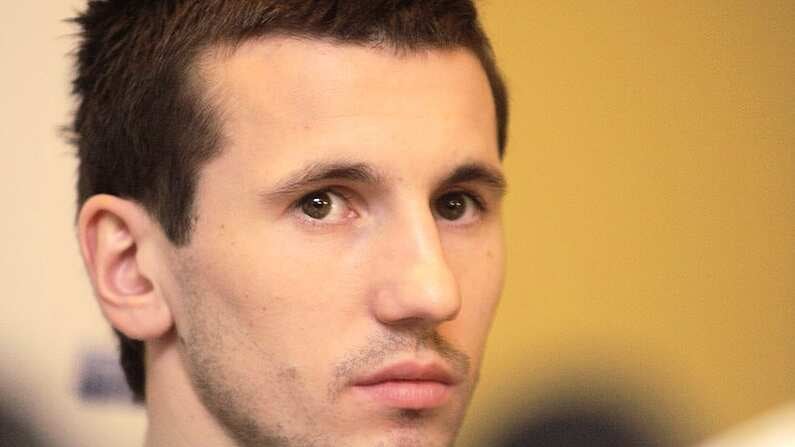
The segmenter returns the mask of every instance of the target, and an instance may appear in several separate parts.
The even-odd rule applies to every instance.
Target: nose
[[[382,245],[374,265],[374,288],[371,292],[371,310],[376,319],[386,325],[407,325],[434,326],[446,321],[455,319],[461,308],[461,299],[457,281],[446,258],[436,221],[431,212],[415,212],[413,217],[394,222],[381,232]]]

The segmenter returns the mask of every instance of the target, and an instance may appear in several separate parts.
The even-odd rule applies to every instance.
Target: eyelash
[[[351,196],[340,188],[334,187],[328,187],[315,190],[301,196],[290,205],[290,210],[298,214],[300,219],[306,224],[320,227],[325,226],[336,225],[334,224],[325,222],[321,219],[314,219],[307,216],[302,213],[302,207],[308,196],[317,194],[330,193],[338,196],[343,199],[345,203],[349,205],[352,201]],[[430,202],[432,210],[436,200],[445,195],[457,193],[465,195],[471,200],[480,214],[485,214],[489,212],[489,208],[486,202],[481,195],[473,191],[463,188],[452,189],[438,194]]]
[[[485,199],[479,194],[465,188],[458,187],[458,188],[445,191],[436,195],[431,201],[431,209],[435,216],[438,212],[435,207],[438,200],[444,196],[450,194],[461,194],[467,197],[472,203],[474,207],[474,211],[478,215],[472,220],[463,222],[459,219],[455,220],[450,220],[438,217],[438,220],[448,227],[464,229],[471,226],[476,225],[484,219],[489,213],[489,208]]]
[[[485,201],[482,196],[475,192],[465,189],[460,188],[447,191],[436,196],[439,197],[446,195],[446,194],[457,193],[463,194],[470,198],[481,213],[485,213],[488,212],[488,207]]]
[[[302,207],[305,201],[309,196],[326,193],[338,196],[343,200],[346,205],[353,209],[353,207],[349,206],[352,201],[352,199],[348,193],[344,192],[341,188],[333,187],[328,187],[315,190],[302,195],[290,205],[290,209],[293,213],[297,213],[300,220],[305,224],[317,227],[327,227],[340,224],[328,223],[321,219],[315,219],[305,215],[302,211]]]

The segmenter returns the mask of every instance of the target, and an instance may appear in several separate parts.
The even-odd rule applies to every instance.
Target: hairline
[[[488,71],[476,50],[464,44],[446,45],[423,44],[411,46],[399,45],[383,38],[360,41],[347,41],[329,36],[276,30],[263,35],[248,36],[236,39],[227,38],[205,44],[189,56],[182,74],[189,90],[190,99],[196,106],[201,107],[210,112],[216,126],[223,125],[223,117],[217,115],[222,110],[223,100],[212,93],[221,87],[210,79],[212,71],[233,57],[244,47],[273,40],[284,39],[299,42],[316,42],[325,43],[337,48],[362,48],[375,51],[390,52],[397,58],[402,58],[434,52],[448,52],[463,51],[476,59],[489,87],[493,106],[495,110],[495,123],[499,134],[499,126],[495,94]],[[223,135],[218,135],[221,139],[218,146],[223,146]],[[498,143],[497,150],[503,152]],[[220,147],[213,148],[220,151]]]
[[[349,41],[321,35],[276,30],[266,34],[250,36],[237,39],[224,39],[206,44],[196,50],[182,70],[187,95],[193,105],[209,115],[215,134],[215,144],[209,157],[198,164],[193,178],[194,190],[187,211],[190,222],[195,223],[198,217],[196,208],[197,188],[204,168],[216,158],[221,156],[228,142],[224,126],[228,119],[220,84],[212,79],[212,72],[233,57],[244,47],[278,39],[301,42],[316,42],[325,43],[337,48],[361,48],[377,51],[389,52],[397,58],[402,58],[434,52],[449,52],[464,51],[476,60],[488,85],[495,121],[495,140],[499,139],[499,120],[494,88],[489,77],[488,71],[476,50],[464,44],[450,45],[441,45],[423,44],[410,47],[398,45],[382,38],[363,41]],[[183,243],[175,245],[189,245],[193,231],[193,224],[187,230]],[[501,162],[503,159],[504,153],[498,141],[495,145]]]

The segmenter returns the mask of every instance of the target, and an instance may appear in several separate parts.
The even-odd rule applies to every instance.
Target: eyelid
[[[482,213],[488,211],[488,206],[487,202],[480,194],[470,191],[462,191],[466,194],[471,198],[477,207]]]
[[[436,195],[434,202],[440,198],[448,194],[454,193],[458,193],[463,194],[470,198],[476,206],[480,212],[488,212],[490,208],[488,202],[483,195],[473,190],[474,189],[459,186],[448,189]]]
[[[344,225],[356,217],[348,216],[352,211],[356,216],[360,216],[363,205],[356,192],[351,191],[348,187],[340,185],[333,185],[329,186],[322,186],[300,193],[299,197],[291,202],[288,208],[289,212],[303,224],[314,227],[333,227],[339,225]],[[434,195],[430,203],[433,214],[447,225],[464,227],[479,222],[490,213],[492,205],[488,195],[480,193],[474,188],[461,185],[456,185],[449,187]],[[339,197],[341,201],[338,205],[346,207],[346,217],[333,221],[322,219],[314,219],[302,213],[302,207],[308,196],[324,193],[331,194]],[[449,220],[440,218],[436,210],[436,202],[446,194],[461,194],[467,197],[474,206],[469,212],[476,213],[474,217],[464,222],[457,220]]]
[[[290,204],[289,209],[290,213],[295,215],[303,223],[307,225],[319,227],[326,227],[343,224],[349,219],[346,217],[339,221],[331,221],[324,219],[314,219],[305,215],[302,211],[303,204],[307,197],[318,194],[328,194],[339,197],[343,202],[337,206],[344,206],[347,210],[358,214],[356,207],[352,204],[354,200],[350,194],[343,187],[337,186],[322,187],[303,193],[295,200]]]
[[[456,227],[465,228],[482,221],[489,213],[489,208],[485,200],[482,195],[470,189],[461,187],[454,187],[439,194],[432,200],[431,205],[432,211],[435,217],[446,226],[451,227]],[[438,200],[449,194],[461,194],[471,201],[474,206],[464,212],[469,213],[474,213],[474,216],[467,218],[463,218],[452,220],[446,219],[440,216],[436,209],[436,205]]]

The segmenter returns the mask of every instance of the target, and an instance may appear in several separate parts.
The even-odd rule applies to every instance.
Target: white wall
[[[75,397],[79,376],[78,362],[84,353],[94,351],[114,353],[115,348],[111,333],[96,307],[84,272],[73,233],[75,162],[72,149],[61,137],[59,128],[67,122],[72,105],[69,93],[70,64],[66,56],[75,45],[74,27],[63,22],[81,6],[81,1],[4,1],[0,21],[0,156],[0,201],[2,205],[0,265],[0,402],[18,411],[45,434],[49,445],[67,447],[111,445],[121,447],[141,446],[144,420],[139,409],[124,403],[82,403]]]

